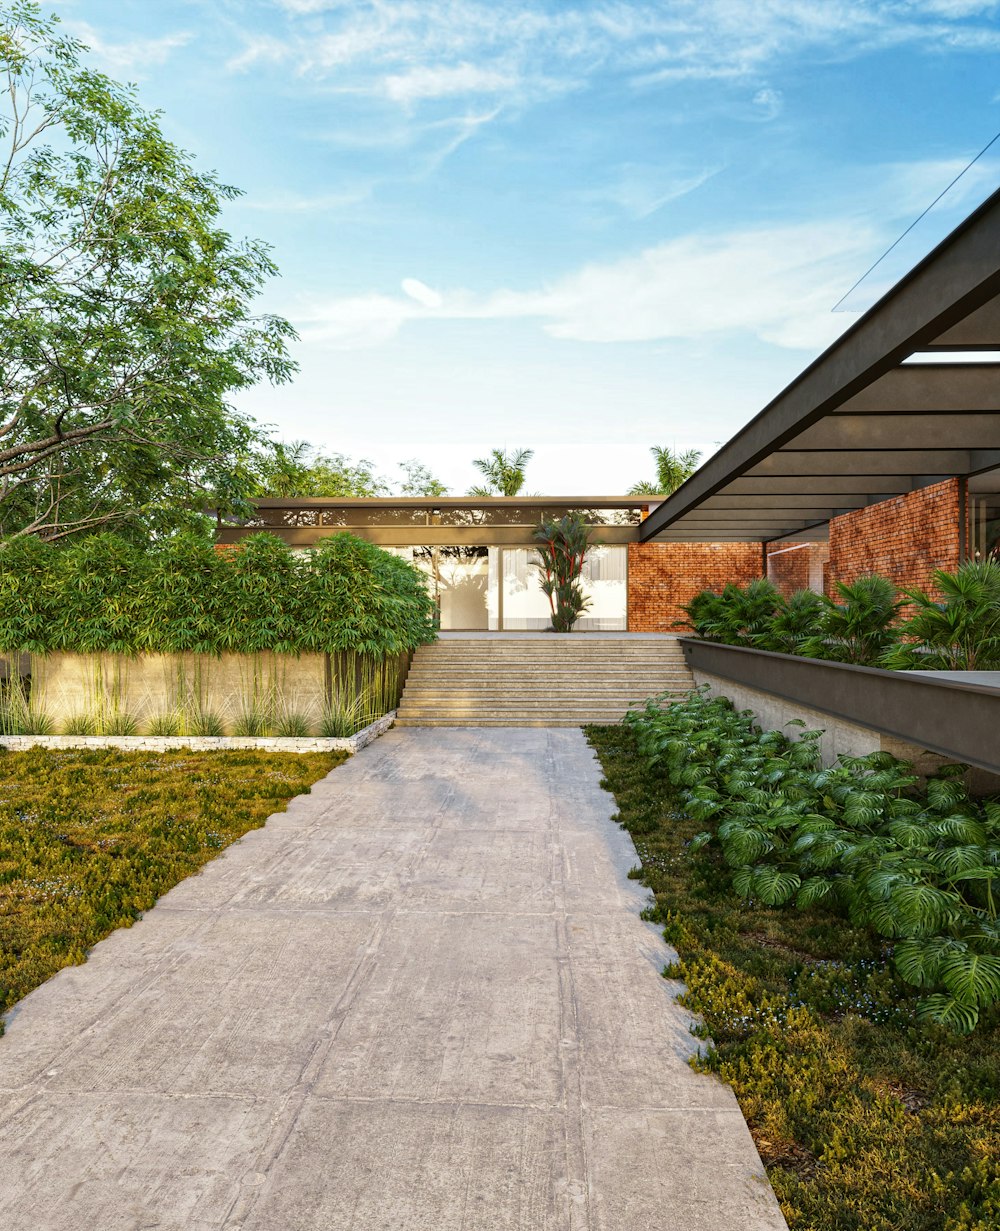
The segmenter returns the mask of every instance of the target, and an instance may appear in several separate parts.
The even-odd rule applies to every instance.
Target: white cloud
[[[412,319],[464,320],[535,319],[550,336],[561,339],[601,343],[699,339],[728,333],[743,334],[785,348],[818,349],[830,343],[850,322],[850,315],[831,315],[830,307],[875,245],[873,236],[850,221],[685,236],[613,262],[594,263],[546,287],[524,290],[505,289],[485,295],[466,290],[414,295],[418,283],[403,286],[409,298],[373,294],[318,304],[296,318],[305,339],[350,349],[384,343]]]
[[[419,280],[412,278],[404,278],[401,282],[401,288],[410,298],[423,305],[430,308],[439,308],[443,302],[442,295]]]
[[[461,64],[451,67],[417,67],[401,74],[389,75],[382,80],[381,88],[387,97],[396,102],[411,103],[419,100],[464,95],[487,93],[491,94],[507,92],[518,85],[517,79],[508,73],[470,64]]]
[[[300,73],[321,79],[356,74],[368,88],[407,105],[425,99],[502,90],[515,94],[550,74],[560,81],[586,80],[604,71],[628,73],[638,82],[702,79],[757,79],[773,62],[810,51],[848,55],[903,43],[921,44],[936,52],[946,45],[986,49],[1000,45],[994,0],[705,0],[570,2],[542,8],[535,0],[510,0],[506,4],[469,0],[275,0],[290,23],[279,54],[295,62]],[[237,67],[277,56],[273,42],[248,35],[247,48],[231,62]],[[769,107],[779,101],[765,85],[759,91]]]
[[[108,41],[86,22],[66,21],[66,28],[88,46],[92,54],[105,68],[114,73],[133,72],[140,69],[165,63],[174,51],[188,44],[193,36],[187,32],[180,32],[155,38],[137,38],[121,42]]]
[[[226,69],[231,72],[241,72],[251,68],[258,63],[278,63],[292,57],[293,49],[288,43],[276,37],[265,35],[246,36],[241,51],[226,62]]]

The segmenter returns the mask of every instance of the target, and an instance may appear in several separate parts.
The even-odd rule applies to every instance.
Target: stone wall
[[[950,479],[944,482],[890,499],[834,518],[830,523],[829,594],[838,597],[834,583],[836,579],[849,584],[865,573],[876,573],[889,579],[898,587],[933,589],[932,574],[936,570],[954,571],[961,562],[961,536],[964,502],[962,480]]]
[[[628,576],[628,629],[633,632],[677,633],[686,618],[681,607],[703,590],[719,590],[728,583],[744,585],[762,575],[762,551],[759,543],[669,543],[629,543]]]

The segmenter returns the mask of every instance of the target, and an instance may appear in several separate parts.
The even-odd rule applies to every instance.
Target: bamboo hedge
[[[434,606],[419,572],[400,558],[348,533],[333,535],[305,553],[294,553],[272,533],[250,535],[235,549],[218,549],[192,536],[176,536],[142,550],[111,534],[97,535],[64,547],[25,537],[0,547],[0,653],[165,654],[353,653],[378,658],[402,654],[434,639]]]

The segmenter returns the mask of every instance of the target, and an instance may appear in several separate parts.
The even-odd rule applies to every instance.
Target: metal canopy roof
[[[765,541],[788,537],[823,538],[829,518],[955,476],[970,476],[1000,465],[1000,363],[975,361],[975,351],[1000,351],[1000,194],[995,193],[671,496],[651,512],[641,529],[641,539],[663,541]],[[971,352],[972,363],[933,362],[933,353]],[[930,353],[932,362],[903,362],[920,352]]]

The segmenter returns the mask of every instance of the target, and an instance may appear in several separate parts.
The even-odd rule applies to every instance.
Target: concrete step
[[[480,705],[506,705],[522,703],[526,705],[570,705],[576,702],[609,702],[613,705],[643,702],[650,697],[658,697],[667,692],[673,697],[681,697],[689,691],[686,687],[673,688],[660,688],[658,692],[650,693],[643,691],[632,692],[622,688],[598,692],[593,688],[584,688],[577,692],[548,692],[543,690],[535,693],[517,692],[412,692],[406,688],[405,705],[462,705],[474,702]]]
[[[527,639],[446,640],[417,650],[396,717],[399,725],[446,726],[578,726],[588,723],[619,723],[630,708],[641,708],[649,697],[668,693],[680,698],[694,685],[679,645],[675,641],[605,640],[591,642]]]
[[[689,686],[690,676],[686,674],[670,674],[660,673],[638,676],[621,674],[604,676],[582,673],[578,676],[569,677],[564,674],[551,674],[535,673],[529,676],[509,676],[502,673],[493,673],[480,676],[458,675],[451,677],[428,675],[412,680],[408,686],[416,688],[433,688],[448,691],[459,689],[487,690],[504,692],[522,690],[537,691],[558,688],[569,692],[584,690],[592,687],[604,690],[611,688],[630,690],[652,687],[656,690],[668,685]]]

